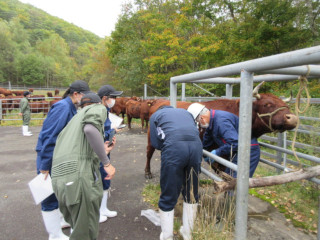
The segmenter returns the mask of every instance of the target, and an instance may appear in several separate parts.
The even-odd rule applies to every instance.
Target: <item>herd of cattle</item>
[[[253,96],[255,99],[252,104],[252,137],[258,138],[263,134],[277,131],[281,132],[295,128],[299,118],[291,112],[285,101],[270,93],[258,93],[261,83],[253,90]],[[128,122],[128,128],[131,129],[131,124],[132,118],[136,118],[141,119],[142,129],[144,128],[144,122],[146,122],[146,128],[148,128],[148,122],[152,114],[160,107],[166,105],[170,105],[170,101],[162,99],[152,100],[143,100],[137,97],[119,97],[111,110],[115,114],[124,116],[126,114]],[[227,111],[239,116],[240,100],[220,99],[217,100],[202,102],[208,109],[214,109]],[[2,97],[7,100],[2,100],[2,111],[5,111],[19,108],[19,102],[23,95],[23,91],[10,91],[0,88],[0,101]],[[34,112],[42,112],[46,115],[50,108],[55,102],[60,100],[62,98],[57,96],[59,94],[56,90],[52,101],[46,101],[45,96],[41,95],[36,96],[32,95],[30,103],[31,111]],[[147,159],[145,169],[145,178],[152,178],[150,164],[152,156],[155,150],[151,144],[149,131],[148,134]],[[187,109],[192,102],[177,101],[177,107]],[[48,92],[48,97],[52,97],[52,93]],[[32,93],[32,88],[28,90]]]
[[[59,91],[57,88],[54,92],[54,96],[52,92],[47,92],[47,96],[50,100],[51,101],[46,100],[46,96],[44,95],[33,95],[33,89],[32,89],[27,90],[31,93],[31,97],[29,99],[30,109],[31,113],[42,113],[45,115],[47,114],[50,108],[53,104],[61,99],[61,96],[59,96]],[[9,90],[4,88],[0,88],[0,100],[2,104],[1,107],[3,116],[6,115],[12,111],[12,110],[19,109],[19,107],[20,99],[24,97],[23,95],[24,91],[19,91]]]

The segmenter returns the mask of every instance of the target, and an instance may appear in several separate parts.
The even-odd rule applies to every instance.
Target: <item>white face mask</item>
[[[112,108],[115,104],[115,99],[113,98],[108,99],[110,100],[110,102],[109,104],[107,100],[107,104],[108,108]]]

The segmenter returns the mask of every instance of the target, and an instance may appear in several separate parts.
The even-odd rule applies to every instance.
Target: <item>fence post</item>
[[[144,100],[148,99],[147,98],[147,84],[144,84]]]
[[[186,83],[182,83],[181,97],[181,101],[186,101],[185,93],[185,89]]]
[[[177,99],[177,83],[173,83],[171,79],[170,81],[170,104],[171,106],[176,107],[177,103],[176,105]]]
[[[253,77],[253,73],[242,70],[241,73],[240,98],[239,126],[239,136],[238,143],[239,141],[238,152],[238,167],[237,178],[236,201],[236,206],[235,229],[235,240],[246,240],[247,232],[248,204],[249,176],[250,154],[251,137],[252,113],[252,99]]]
[[[233,86],[232,84],[226,84],[226,98],[232,99],[230,98],[232,98]]]

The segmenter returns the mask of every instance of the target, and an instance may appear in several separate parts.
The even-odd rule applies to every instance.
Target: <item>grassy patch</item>
[[[307,232],[313,233],[317,233],[318,211],[318,197],[320,193],[319,186],[313,183],[306,180],[301,180],[303,181],[294,182],[286,184],[280,185],[261,188],[251,189],[250,188],[249,193],[263,200],[268,202],[278,209],[282,213],[284,214],[287,219],[287,221],[291,221],[295,227],[297,227]],[[259,165],[256,171],[255,177],[262,176],[268,176],[277,174],[275,171],[265,167],[264,165]]]
[[[214,196],[211,191],[211,185],[212,181],[200,180],[202,186],[200,193],[201,196],[199,204],[197,217],[195,222],[192,236],[194,240],[211,240],[214,235],[214,239],[225,240],[233,239],[233,231],[234,223],[233,225],[234,213],[234,200],[230,200],[230,197],[226,202],[223,195],[218,196]],[[142,193],[144,201],[149,203],[153,208],[158,209],[158,203],[161,191],[160,186],[161,185],[147,184]],[[183,201],[182,196],[175,207],[174,229],[175,239],[183,240],[183,239],[179,232],[182,223]]]

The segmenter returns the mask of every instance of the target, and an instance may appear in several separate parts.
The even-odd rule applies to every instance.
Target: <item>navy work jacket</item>
[[[238,136],[239,120],[238,116],[228,112],[219,110],[210,110],[210,121],[209,126],[206,130],[203,139],[203,145],[204,149],[207,149],[215,143],[215,144],[219,146],[216,150],[216,155],[221,156],[230,156],[235,154],[238,150]],[[251,146],[258,145],[258,142],[256,138],[252,138],[251,141]]]
[[[170,106],[166,106],[156,111],[151,117],[150,120],[150,133],[151,143],[154,148],[160,150],[167,146],[170,147],[175,141],[192,140],[199,138],[199,133],[194,120],[192,116],[188,111],[184,109],[174,108]]]
[[[43,124],[40,134],[39,133],[36,149],[38,155],[37,158],[37,170],[51,170],[53,153],[57,138],[59,134],[71,119],[77,112],[77,110],[70,97],[69,96],[59,101],[52,106]]]

